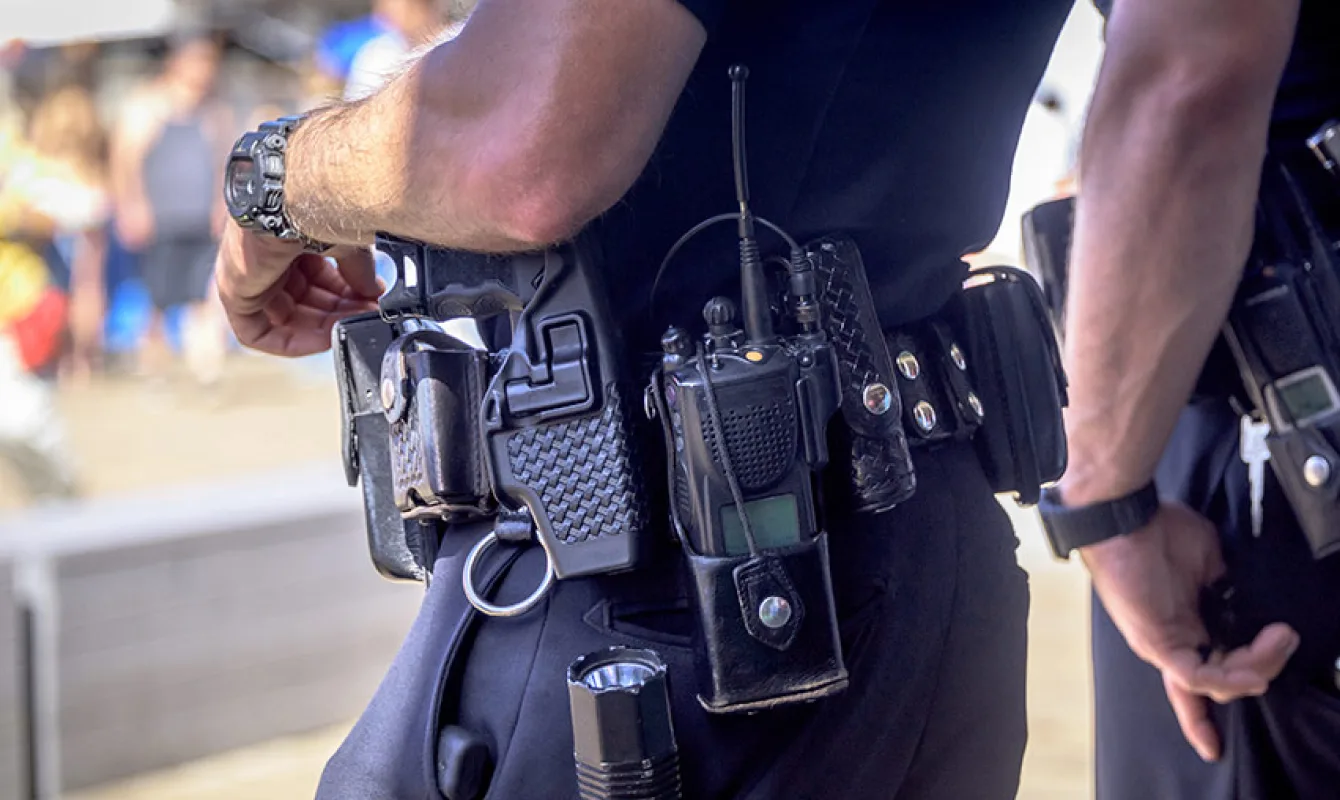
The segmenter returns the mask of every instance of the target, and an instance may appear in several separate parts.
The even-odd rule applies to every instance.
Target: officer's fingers
[[[1203,660],[1197,649],[1190,647],[1181,647],[1166,652],[1154,663],[1163,673],[1166,681],[1187,692],[1208,697],[1213,697],[1220,702],[1264,692],[1266,682],[1255,674],[1241,670],[1231,671],[1224,668],[1222,659]]]
[[[342,311],[347,315],[375,310],[375,302],[352,296],[354,292],[347,286],[334,268],[323,262],[314,268],[304,263],[300,268],[291,270],[284,286],[284,292],[273,297],[269,306],[275,306],[275,301],[284,299],[284,294],[291,298],[295,305],[304,305],[328,311]]]
[[[324,259],[319,259],[319,263],[304,261],[302,269],[294,271],[301,274],[309,286],[340,298],[347,303],[355,303],[358,307],[351,314],[377,310],[377,302],[376,298],[369,298],[349,285],[339,270]],[[379,281],[378,286],[379,293],[384,290]]]
[[[1219,665],[1229,676],[1241,676],[1242,680],[1255,679],[1261,683],[1261,694],[1269,682],[1279,675],[1300,643],[1300,635],[1285,623],[1275,623],[1264,628],[1249,645],[1234,650],[1225,655]]]
[[[243,315],[228,314],[240,342],[251,349],[277,356],[296,357],[311,355],[325,351],[330,347],[330,331],[339,315],[306,309],[289,313],[287,322],[276,322],[270,310]]]
[[[1216,761],[1220,754],[1220,743],[1217,731],[1210,717],[1207,700],[1182,688],[1165,671],[1164,676],[1165,690],[1180,727],[1188,742],[1202,759],[1207,762]]]
[[[377,299],[381,292],[375,269],[375,259],[371,250],[367,248],[341,247],[330,252],[329,256],[335,259],[338,271],[348,285],[358,296],[368,299]]]

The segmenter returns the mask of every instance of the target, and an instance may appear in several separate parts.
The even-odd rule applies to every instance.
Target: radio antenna
[[[749,206],[749,193],[745,141],[745,85],[749,72],[744,65],[735,65],[729,68],[728,74],[732,84],[732,139],[735,185],[739,210],[738,214],[740,243],[741,291],[745,331],[748,342],[759,344],[772,341],[774,337],[766,280],[755,234],[753,214]]]

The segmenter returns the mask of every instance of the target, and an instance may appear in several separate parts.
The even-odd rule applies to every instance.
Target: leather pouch
[[[331,332],[342,421],[342,453],[346,478],[350,486],[362,486],[367,539],[371,560],[379,573],[391,580],[426,581],[431,567],[436,536],[430,525],[403,519],[394,499],[390,432],[380,395],[380,368],[384,353],[400,335],[400,328],[373,312],[338,321]]]
[[[903,412],[890,351],[877,316],[864,264],[856,244],[848,236],[826,236],[806,245],[806,251],[818,279],[823,328],[837,355],[843,426],[833,426],[840,441],[832,446],[832,456],[839,469],[846,468],[852,493],[851,506],[856,511],[884,512],[910,497],[916,489],[915,473],[902,420]]]
[[[1030,505],[1038,502],[1041,487],[1059,479],[1066,468],[1067,456],[1062,410],[1068,403],[1067,386],[1059,349],[1040,287],[1028,272],[1015,268],[997,267],[972,272],[959,297],[955,329],[963,332],[968,376],[982,402],[982,421],[973,441],[995,493],[1012,493],[1020,504]]]
[[[391,439],[393,499],[398,510],[407,518],[426,517],[457,521],[473,519],[491,511],[489,484],[480,439],[480,408],[486,386],[486,355],[439,330],[421,330],[397,338],[386,350],[382,360],[379,392]]]
[[[1340,413],[1333,413],[1329,417],[1319,420],[1306,427],[1294,427],[1282,433],[1273,432],[1265,439],[1270,452],[1270,463],[1316,559],[1322,559],[1340,552],[1340,527],[1337,523],[1337,510],[1340,506],[1340,482],[1333,474],[1340,463],[1340,450],[1335,446],[1340,440]],[[1312,466],[1326,464],[1324,468]]]
[[[699,621],[695,641],[700,704],[711,713],[758,711],[792,703],[818,699],[842,691],[849,681],[840,645],[830,572],[826,533],[790,548],[764,551],[757,556],[715,557],[686,552]]]

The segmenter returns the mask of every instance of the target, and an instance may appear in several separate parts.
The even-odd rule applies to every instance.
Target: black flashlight
[[[666,666],[658,654],[650,650],[614,647],[580,657],[569,667],[567,676],[574,737],[574,750],[578,786],[581,800],[681,800],[681,788],[677,748],[670,714]]]

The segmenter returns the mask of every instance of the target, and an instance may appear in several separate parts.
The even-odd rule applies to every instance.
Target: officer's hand
[[[1162,671],[1165,689],[1184,735],[1202,758],[1211,762],[1219,757],[1220,741],[1209,715],[1208,698],[1220,703],[1265,692],[1270,681],[1278,675],[1298,645],[1299,635],[1283,622],[1269,625],[1247,646],[1202,660],[1202,648],[1211,642],[1199,613],[1200,591],[1225,573],[1217,532],[1209,521],[1184,506],[1164,503],[1146,528],[1080,550],[1101,601],[1131,648],[1139,657]]]
[[[376,310],[376,299],[380,293],[371,251],[355,248],[337,248],[323,256],[303,252],[302,246],[244,230],[229,222],[222,240],[215,273],[220,298],[235,333],[243,345],[275,355],[302,356],[325,351],[330,345],[331,328],[339,320],[358,313]],[[336,260],[332,267],[327,258]]]

